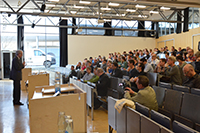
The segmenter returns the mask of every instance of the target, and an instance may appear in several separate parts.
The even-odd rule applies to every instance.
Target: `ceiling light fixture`
[[[70,13],[74,14],[78,13],[75,11],[70,11]]]
[[[162,6],[160,9],[163,10],[170,10],[170,8]]]
[[[59,2],[59,0],[49,0],[47,1],[55,2]]]
[[[84,4],[90,4],[92,2],[86,1],[81,1],[83,0],[79,1],[79,3]]]
[[[31,26],[33,29],[35,26],[35,24],[33,22]]]
[[[146,6],[144,5],[138,5],[138,4],[134,7],[139,8],[146,8]]]
[[[111,22],[113,20],[105,19],[103,20],[106,22]]]
[[[159,12],[157,11],[150,11],[149,13],[155,14],[159,14]]]
[[[85,7],[81,6],[78,6],[74,5],[74,9],[75,8],[81,9]]]
[[[136,10],[130,9],[125,10],[128,12],[136,12]]]
[[[149,16],[143,15],[138,15],[138,17],[143,18],[147,18]]]
[[[111,8],[101,8],[101,10],[111,10]]]
[[[119,3],[111,3],[111,2],[107,5],[112,6],[119,6]]]

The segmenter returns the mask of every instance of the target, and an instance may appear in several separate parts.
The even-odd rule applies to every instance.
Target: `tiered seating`
[[[165,95],[165,93],[166,89],[164,88],[159,87],[157,86],[153,86],[153,88],[156,94],[157,104],[158,102],[158,107],[162,107]]]
[[[190,88],[185,86],[175,85],[173,85],[173,90],[181,91],[186,93],[190,93]]]
[[[172,85],[170,83],[160,82],[159,83],[159,87],[165,88],[168,89],[172,89]]]
[[[176,121],[174,121],[173,124],[173,131],[176,133],[197,133],[197,131],[193,130],[193,129],[186,126]]]

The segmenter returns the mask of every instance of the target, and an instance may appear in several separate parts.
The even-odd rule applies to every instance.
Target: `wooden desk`
[[[59,96],[53,97],[53,94],[46,94],[42,93],[42,90],[49,92],[53,90],[54,86],[41,87],[37,87],[31,100],[30,101],[29,105],[30,115],[30,132],[33,133],[54,133],[58,132],[57,124],[58,116],[58,112],[64,111],[65,115],[69,115],[72,116],[74,127],[74,132],[80,133],[85,132],[87,132],[86,113],[86,93],[81,89],[75,85],[71,84],[70,85],[66,84],[62,85],[61,86],[61,90],[65,90],[72,91],[72,89],[74,93],[70,93],[66,94],[66,93],[62,94]]]
[[[29,77],[32,73],[32,69],[30,68],[25,68],[23,69],[22,70],[22,75],[21,86],[21,90],[24,91],[26,90],[25,84],[26,85],[25,83],[28,79],[28,75]]]

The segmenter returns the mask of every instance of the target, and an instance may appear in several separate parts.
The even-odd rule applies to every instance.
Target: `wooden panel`
[[[86,93],[76,86],[76,91],[73,93],[67,94],[63,94],[59,95],[61,96],[44,98],[44,97],[37,99],[31,99],[30,102],[30,108],[31,112],[30,117],[30,132],[33,133],[54,133],[58,132],[58,128],[57,124],[58,120],[58,112],[63,111],[65,112],[65,115],[69,115],[72,116],[74,129],[74,132],[80,132],[78,133],[87,132],[86,117]],[[35,98],[35,94],[38,94],[35,91],[34,96]]]
[[[165,43],[163,42],[159,42],[158,41],[157,46],[159,49],[164,47],[165,45]]]
[[[171,52],[171,47],[174,46],[174,41],[172,40],[168,41],[166,41],[166,45]]]
[[[21,86],[21,90],[24,91],[26,90],[25,86],[25,82],[28,80],[28,76],[31,75],[32,71],[32,69],[30,68],[25,68],[23,69],[22,70],[22,75]]]
[[[35,90],[35,89],[36,86],[40,86],[49,85],[49,74],[41,74],[37,75],[34,75],[28,76],[28,96],[29,102],[32,97]]]

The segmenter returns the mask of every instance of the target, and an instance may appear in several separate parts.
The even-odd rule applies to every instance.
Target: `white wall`
[[[98,55],[100,55],[108,57],[108,54],[112,52],[118,52],[122,53],[123,51],[127,51],[135,49],[154,48],[156,43],[154,38],[133,37],[121,37],[111,36],[113,37],[105,36],[83,36],[73,35],[69,35],[68,38],[68,63],[71,64],[77,64],[78,61],[83,61],[84,58],[89,58],[90,56],[94,57],[98,57]]]

